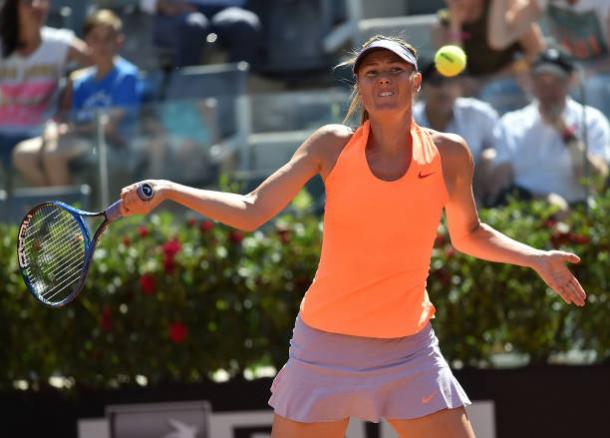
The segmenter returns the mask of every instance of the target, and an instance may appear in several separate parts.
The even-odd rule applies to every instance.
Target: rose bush
[[[280,367],[286,359],[291,330],[301,299],[316,270],[321,242],[321,219],[296,207],[256,232],[246,233],[206,220],[167,212],[118,221],[107,231],[98,248],[85,290],[74,302],[59,310],[42,306],[29,295],[19,275],[15,251],[17,227],[0,224],[0,362],[0,388],[11,389],[15,381],[27,381],[31,388],[46,384],[52,375],[64,376],[85,387],[106,388],[134,382],[137,375],[145,376],[149,383],[202,381],[221,368],[233,376],[254,365],[269,364]],[[440,229],[433,253],[428,289],[438,311],[434,324],[445,355],[451,363],[472,366],[494,366],[494,355],[509,352],[522,354],[531,363],[545,363],[558,354],[576,349],[595,352],[594,361],[606,361],[610,356],[610,324],[606,323],[610,308],[608,296],[608,250],[610,246],[610,194],[599,199],[589,211],[575,211],[566,224],[552,221],[552,211],[542,203],[525,204],[513,202],[507,208],[481,211],[482,220],[510,236],[540,248],[559,247],[577,252],[583,261],[573,268],[590,296],[586,308],[568,307],[529,269],[480,261],[455,252],[443,225]]]

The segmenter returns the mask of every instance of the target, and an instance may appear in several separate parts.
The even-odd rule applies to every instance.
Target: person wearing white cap
[[[137,194],[138,183],[124,188],[121,194],[123,214],[145,214],[167,199],[231,226],[253,231],[282,210],[314,175],[321,175],[326,188],[323,243],[318,270],[302,301],[293,332],[288,361],[273,380],[269,404],[275,409],[272,438],[344,438],[350,416],[377,422],[384,417],[402,438],[471,438],[475,436],[465,410],[470,401],[440,351],[431,322],[436,311],[425,290],[432,249],[443,210],[447,216],[448,227],[455,249],[479,258],[530,267],[569,304],[584,306],[586,293],[564,264],[579,262],[577,255],[561,251],[541,251],[513,240],[479,221],[472,193],[473,160],[465,141],[457,136],[421,128],[412,118],[412,101],[422,82],[414,49],[401,39],[378,37],[368,41],[351,62],[356,82],[349,116],[361,105],[360,123],[355,131],[343,125],[327,125],[315,131],[297,150],[291,160],[248,195],[195,189],[168,181],[148,180],[156,195],[149,201],[142,201]]]

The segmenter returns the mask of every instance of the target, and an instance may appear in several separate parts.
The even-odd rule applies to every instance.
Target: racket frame
[[[89,267],[95,250],[96,244],[104,230],[110,222],[105,212],[91,212],[80,210],[60,201],[49,201],[35,207],[27,213],[22,222],[19,231],[18,247],[17,249],[19,265],[21,273],[28,290],[37,300],[46,305],[52,307],[61,307],[72,301],[83,289],[89,271]],[[27,273],[28,264],[25,254],[25,249],[24,245],[25,233],[35,213],[46,206],[52,205],[60,208],[71,214],[80,228],[83,239],[84,251],[84,263],[80,275],[78,284],[69,295],[59,301],[52,301],[48,300],[38,293],[33,286]],[[104,216],[104,220],[97,229],[92,240],[90,229],[83,219],[86,217],[97,217]]]
[[[48,306],[57,308],[62,307],[74,300],[79,293],[83,290],[89,271],[90,264],[94,254],[97,242],[109,224],[122,217],[121,208],[122,200],[117,200],[102,212],[91,212],[78,209],[60,201],[49,201],[34,207],[26,214],[20,226],[17,241],[17,252],[20,271],[29,292],[40,302]],[[28,265],[25,253],[25,233],[32,219],[35,212],[44,207],[52,205],[63,209],[72,215],[76,220],[82,232],[85,257],[78,284],[70,294],[60,301],[54,302],[46,299],[36,292],[26,272]],[[154,190],[149,183],[143,183],[138,187],[137,194],[143,200],[151,200],[154,195]],[[83,220],[84,216],[88,218],[101,216],[105,219],[97,228],[92,239],[88,225]]]

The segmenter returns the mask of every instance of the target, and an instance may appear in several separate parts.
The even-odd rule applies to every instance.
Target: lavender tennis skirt
[[[313,422],[336,421],[351,416],[378,423],[381,418],[398,419],[409,419],[422,417],[447,408],[455,408],[471,404],[470,400],[452,373],[438,346],[438,340],[430,324],[417,334],[407,337],[388,339],[360,337],[323,332],[308,326],[297,316],[289,351],[289,359],[274,379],[271,389],[272,395],[269,402],[277,415],[299,422]]]

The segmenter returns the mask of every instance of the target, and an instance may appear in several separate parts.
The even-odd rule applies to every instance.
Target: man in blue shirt
[[[106,141],[113,147],[124,148],[135,124],[140,98],[140,84],[138,68],[116,54],[124,41],[121,20],[110,10],[99,10],[87,18],[83,32],[94,62],[93,66],[73,73],[68,84],[63,101],[64,110],[69,109],[69,123],[49,122],[43,136],[21,143],[14,152],[14,161],[26,180],[33,185],[43,186],[54,185],[65,185],[70,184],[69,163],[76,158],[92,150],[95,132],[95,115],[98,110],[108,114],[108,121],[104,125]]]

